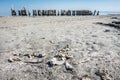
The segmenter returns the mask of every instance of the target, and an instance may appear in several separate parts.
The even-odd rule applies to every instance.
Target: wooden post
[[[16,16],[17,15],[16,11],[11,8],[11,14],[12,16]]]

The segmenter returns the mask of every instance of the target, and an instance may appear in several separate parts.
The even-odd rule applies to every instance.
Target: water
[[[115,14],[120,14],[120,11],[100,11],[100,15],[104,15]]]

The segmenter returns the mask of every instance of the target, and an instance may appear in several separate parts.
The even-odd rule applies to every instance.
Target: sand
[[[50,16],[52,17],[0,17],[0,80],[81,80],[79,79],[86,80],[120,80],[120,30],[113,27],[96,24],[98,22],[106,23],[110,23],[113,21],[120,21],[120,16],[114,16],[110,15],[108,16],[79,16],[70,17],[72,16],[66,17],[64,16],[60,17],[60,16],[56,17]],[[69,59],[66,59],[64,63],[59,65],[55,65],[49,66],[52,65],[47,63],[51,61],[51,59],[56,58],[55,55],[59,53],[59,51],[62,51],[67,45],[69,49],[70,50],[66,51],[68,55],[69,54],[73,56],[73,57]],[[67,62],[72,66],[72,70],[68,70],[66,67],[65,62]],[[43,55],[42,57],[38,56],[36,57],[32,54],[37,55]],[[10,60],[13,60],[13,61],[11,63]],[[116,17],[118,18],[113,18],[111,17]],[[13,59],[13,58],[16,59],[18,60],[14,60]],[[30,53],[32,56],[29,56]]]

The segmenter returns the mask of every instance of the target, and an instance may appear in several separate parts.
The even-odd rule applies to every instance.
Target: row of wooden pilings
[[[11,9],[11,15],[14,16],[74,16],[87,15],[99,15],[99,11],[96,11],[96,10],[93,12],[89,10],[59,10],[61,11],[57,10],[32,10],[32,15],[30,11],[24,8],[23,9],[16,11],[15,9]]]

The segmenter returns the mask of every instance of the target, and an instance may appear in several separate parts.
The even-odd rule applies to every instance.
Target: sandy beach
[[[120,25],[120,15],[107,15],[105,16],[68,16],[70,17],[65,16],[61,16],[31,17],[0,17],[0,80],[120,80]]]

